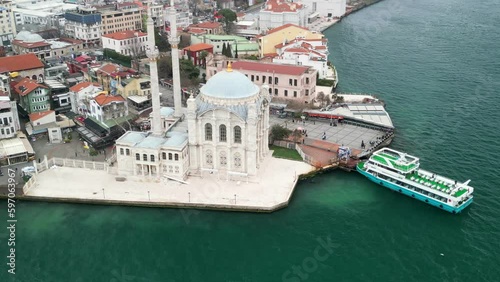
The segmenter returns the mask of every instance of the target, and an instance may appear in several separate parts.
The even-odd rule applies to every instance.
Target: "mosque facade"
[[[201,175],[205,172],[215,173],[224,179],[255,176],[261,163],[268,154],[269,106],[270,99],[268,85],[258,86],[242,73],[232,70],[230,62],[227,68],[210,78],[200,90],[200,94],[187,100],[187,108],[181,108],[180,101],[175,101],[175,109],[159,106],[158,80],[154,81],[153,74],[157,74],[157,54],[154,50],[154,38],[148,37],[150,65],[152,76],[152,93],[153,99],[152,128],[151,132],[128,131],[116,141],[117,169],[118,174],[124,176],[133,176],[145,179],[157,180],[164,177],[180,180],[185,180],[190,175]],[[174,100],[180,99],[175,93],[180,92],[180,82],[174,84]],[[148,19],[148,33],[153,32],[153,22]],[[179,75],[174,75],[173,80],[180,80]],[[171,52],[177,52],[175,43]]]

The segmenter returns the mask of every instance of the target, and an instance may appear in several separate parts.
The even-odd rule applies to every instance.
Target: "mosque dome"
[[[223,71],[219,72],[209,79],[205,85],[200,89],[201,94],[211,97],[215,98],[228,99],[235,99],[248,98],[253,96],[259,93],[260,89],[258,86],[253,83],[250,79],[240,72],[232,70],[230,64],[227,69]]]
[[[23,29],[23,30],[18,33],[15,38],[15,40],[19,40],[28,43],[32,43],[44,41],[44,40],[40,35],[32,33]]]

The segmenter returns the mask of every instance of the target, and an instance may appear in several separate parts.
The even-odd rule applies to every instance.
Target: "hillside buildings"
[[[98,13],[95,7],[85,6],[80,6],[74,11],[67,11],[65,14],[66,23],[65,24],[65,34],[72,38],[78,39],[83,41],[83,47],[86,48],[98,47],[101,43],[101,32],[102,34],[101,26],[102,18],[100,13]]]
[[[191,41],[192,45],[202,43],[209,44],[213,46],[213,54],[221,54],[223,49],[223,44],[229,45],[232,49],[232,53],[233,55],[237,44],[239,46],[238,48],[239,52],[240,50],[244,53],[252,53],[258,54],[259,47],[257,42],[252,42],[245,38],[240,36],[228,35],[213,35],[207,34],[201,35],[197,35],[191,34]]]
[[[26,31],[24,29],[18,33],[12,43],[12,50],[17,54],[27,54],[31,53],[35,54],[38,58],[43,59],[58,58],[61,56],[66,56],[71,54],[76,51],[83,49],[83,42],[79,40],[66,38],[52,39],[45,40],[40,35]]]
[[[285,0],[268,0],[261,11],[259,13],[259,29],[261,33],[263,33],[271,29],[280,27],[287,24],[293,24],[299,26],[305,27],[307,23],[307,11],[302,4],[293,2],[289,2]]]

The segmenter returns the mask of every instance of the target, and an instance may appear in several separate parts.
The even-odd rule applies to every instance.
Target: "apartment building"
[[[74,11],[67,11],[65,14],[66,23],[65,24],[65,32],[67,36],[83,41],[83,48],[90,48],[101,45],[101,25],[102,19],[100,14],[95,7],[84,6],[80,6]]]
[[[128,30],[103,35],[102,40],[103,48],[111,49],[118,53],[128,56],[135,57],[144,54],[146,50],[147,40],[147,34],[140,31]]]
[[[102,20],[101,25],[101,35],[113,33],[130,30],[137,30],[142,29],[142,15],[141,10],[137,4],[133,3],[123,3],[117,4],[115,9],[100,9],[101,13]]]
[[[9,0],[0,0],[0,46],[9,46],[11,41],[15,37],[16,33],[16,28],[14,14],[12,10],[14,6],[13,2]]]
[[[103,123],[110,120],[115,119],[122,117],[126,117],[128,114],[128,107],[125,98],[119,95],[117,96],[113,96],[104,94],[100,94],[94,98],[90,102],[90,116]]]
[[[268,0],[261,11],[259,13],[259,29],[261,33],[266,31],[270,29],[276,28],[282,26],[286,24],[294,24],[300,26],[305,27],[307,23],[307,11],[303,4],[291,2],[284,0]]]
[[[277,48],[281,44],[285,44],[296,39],[300,37],[301,38],[307,40],[313,40],[324,39],[324,35],[315,31],[311,31],[304,27],[293,24],[287,24],[270,30],[265,34],[257,37],[257,41],[259,45],[259,50],[261,58],[270,54],[277,54]]]

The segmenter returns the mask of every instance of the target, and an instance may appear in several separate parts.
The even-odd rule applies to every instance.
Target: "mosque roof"
[[[39,35],[23,29],[23,30],[18,33],[15,38],[15,40],[23,41],[25,43],[29,43],[42,42],[45,40]]]
[[[210,78],[207,82],[200,90],[203,95],[212,97],[216,98],[229,99],[237,99],[251,97],[259,92],[259,87],[253,83],[250,79],[240,72],[234,71],[230,69],[219,72],[215,75]]]
[[[186,133],[180,132],[170,131],[164,136],[155,136],[145,132],[140,132],[128,131],[117,140],[117,144],[126,144],[132,147],[138,148],[153,149],[158,149],[162,147],[171,147],[179,149],[183,148],[184,143],[187,141],[188,137]]]

